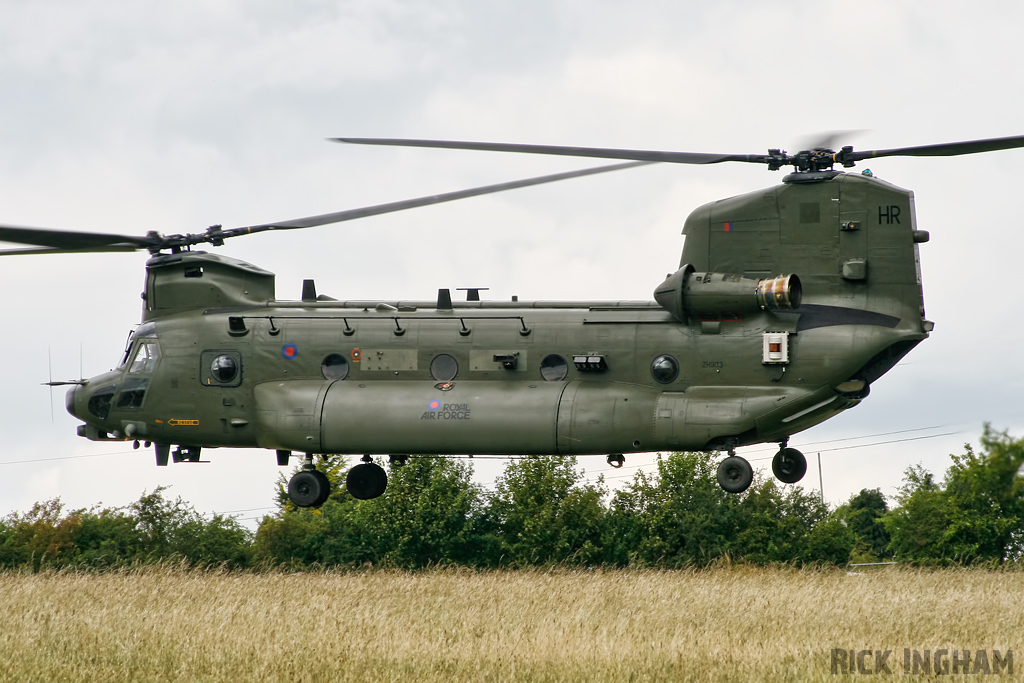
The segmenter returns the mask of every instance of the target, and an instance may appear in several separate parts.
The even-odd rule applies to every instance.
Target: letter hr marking
[[[890,205],[885,207],[879,206],[878,209],[878,220],[879,224],[900,224],[900,207],[897,205]]]

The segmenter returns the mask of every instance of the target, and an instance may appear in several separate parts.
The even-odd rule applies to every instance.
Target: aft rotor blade
[[[224,230],[223,237],[230,237],[269,230],[296,229],[312,227],[351,220],[445,202],[530,186],[646,165],[655,162],[645,161],[636,161],[625,163],[589,168],[491,185],[360,208],[248,227]]]
[[[1003,150],[1024,147],[1024,136],[1007,137],[909,147],[878,150],[857,151],[852,153],[852,160],[857,161],[872,158],[891,156],[954,156]]]
[[[733,161],[755,163],[768,163],[770,157],[763,155],[743,155],[602,148],[524,144],[430,140],[373,138],[331,138],[332,141],[356,144],[438,148],[509,152],[631,160],[705,165]]]
[[[110,251],[131,251],[147,248],[154,243],[154,239],[147,236],[134,236],[34,228],[0,225],[0,241],[44,247],[47,249],[31,249],[0,252],[0,254],[19,253],[23,254],[36,253],[101,252]]]

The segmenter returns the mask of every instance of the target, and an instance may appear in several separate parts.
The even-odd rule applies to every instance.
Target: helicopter
[[[628,453],[673,450],[725,451],[717,472],[718,484],[729,493],[742,493],[752,484],[753,468],[735,449],[757,443],[778,443],[771,470],[781,483],[797,483],[807,471],[805,455],[788,445],[790,437],[862,403],[873,384],[930,334],[934,326],[925,316],[919,249],[930,235],[917,227],[913,193],[865,172],[844,172],[862,160],[893,156],[953,156],[1024,147],[1024,135],[933,145],[862,151],[813,147],[792,155],[780,149],[748,155],[381,138],[332,138],[336,142],[510,152],[618,159],[620,163],[327,214],[236,228],[215,225],[201,233],[122,235],[0,225],[0,240],[29,246],[0,255],[148,251],[141,323],[132,331],[118,366],[95,377],[67,382],[66,410],[82,422],[77,434],[92,441],[128,441],[153,447],[157,465],[199,461],[204,448],[235,447],[273,450],[282,467],[297,453],[303,465],[288,481],[288,496],[297,507],[320,507],[331,494],[331,483],[315,465],[315,455],[352,454],[363,459],[346,473],[346,490],[357,500],[383,496],[388,476],[375,457],[400,465],[412,455],[606,455],[609,464],[621,468]],[[229,238],[269,231],[302,229],[474,196],[656,163],[753,163],[792,170],[774,187],[708,203],[687,216],[679,268],[655,286],[651,301],[486,301],[474,287],[458,302],[446,288],[429,300],[337,300],[317,293],[314,280],[305,280],[300,301],[277,300],[274,274],[255,265],[193,247],[220,247]]]

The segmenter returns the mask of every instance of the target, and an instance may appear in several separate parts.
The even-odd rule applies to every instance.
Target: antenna
[[[822,504],[823,502],[824,504],[823,484],[820,452],[818,452],[817,455],[819,475],[819,490]]]
[[[48,345],[48,376],[49,398],[49,404],[51,420],[51,424],[55,421],[53,405],[52,355],[52,349],[50,345]]]

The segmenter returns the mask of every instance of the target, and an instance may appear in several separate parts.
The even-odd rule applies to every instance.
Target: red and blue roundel
[[[428,409],[431,411],[438,411],[441,406],[441,402],[435,399],[428,403]]]
[[[296,357],[298,352],[297,347],[295,344],[290,343],[283,346],[281,352],[282,356],[287,359],[292,359]]]

